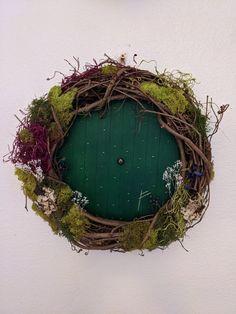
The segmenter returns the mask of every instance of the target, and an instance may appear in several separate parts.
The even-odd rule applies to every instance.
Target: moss
[[[169,72],[165,70],[163,73],[156,71],[157,75],[155,81],[157,84],[163,86],[176,88],[181,90],[185,92],[184,93],[192,96],[194,94],[192,89],[196,82],[196,79],[192,77],[192,74],[188,73],[184,73],[180,71],[170,72]]]
[[[56,113],[57,117],[63,128],[65,128],[70,122],[73,116],[72,109],[73,111],[73,106],[72,104],[74,99],[77,92],[77,91],[76,87],[63,94],[61,89],[59,86],[55,86],[50,89],[50,90],[48,94],[48,100],[49,102],[53,107]]]
[[[79,240],[82,237],[89,225],[89,223],[88,219],[84,216],[78,206],[74,205],[69,209],[69,210],[67,214],[61,219],[61,221],[73,236],[75,240]]]
[[[121,235],[119,239],[119,241],[121,244],[124,250],[129,251],[137,249],[142,249],[142,243],[144,238],[147,233],[150,223],[145,221],[133,221],[125,226]]]
[[[60,221],[58,222],[59,234],[61,236],[63,236],[68,239],[69,243],[70,242],[74,240],[74,237],[72,233],[71,233],[68,225],[64,224]]]
[[[53,86],[50,90],[48,94],[48,100],[50,104],[55,105],[53,104],[57,103],[58,99],[61,95],[62,94],[62,90],[61,90],[60,86],[56,85],[54,86]]]
[[[37,181],[34,175],[30,172],[29,171],[18,168],[15,169],[15,174],[22,183],[23,183],[22,188],[25,195],[30,199],[34,201],[37,199],[37,195],[36,195],[35,191],[37,187]]]
[[[194,106],[190,106],[188,109],[188,113],[192,116],[192,123],[193,125],[198,131],[202,136],[207,136],[207,134],[209,130],[209,120],[207,116],[207,115],[202,114],[201,109]]]
[[[145,93],[146,93],[156,100],[159,101],[163,102],[170,110],[173,114],[179,113],[183,113],[185,112],[189,105],[188,101],[187,100],[183,94],[184,92],[175,88],[169,87],[160,86],[155,83],[151,82],[142,82],[140,85],[140,89]]]
[[[181,185],[176,191],[172,198],[171,204],[171,208],[169,211],[165,211],[161,212],[156,223],[155,227],[157,231],[157,238],[158,246],[162,247],[166,247],[172,242],[177,240],[183,237],[186,231],[186,224],[182,212],[181,214],[181,209],[186,206],[189,200],[189,193],[185,190],[184,185]]]
[[[58,128],[56,123],[54,122],[50,123],[50,124],[48,128],[48,135],[51,142],[52,142],[60,138],[61,136],[61,134]]]
[[[68,211],[73,204],[74,204],[72,200],[73,192],[71,188],[67,184],[63,183],[59,183],[49,177],[44,177],[41,183],[43,187],[47,187],[53,190],[54,190],[56,200],[56,204],[58,209],[58,211],[54,213],[60,217],[60,216],[63,212]]]
[[[37,204],[33,203],[32,206],[32,210],[39,216],[48,223],[51,228],[53,232],[53,233],[58,234],[59,231],[56,219],[52,216],[53,215],[48,216],[41,211],[40,208],[38,208]]]
[[[42,97],[38,99],[34,99],[28,108],[28,109],[30,120],[33,123],[38,123],[42,125],[49,126],[50,124],[53,120],[53,118],[50,105],[46,98]]]
[[[111,76],[117,73],[118,71],[118,67],[114,65],[110,64],[108,65],[104,65],[101,69],[102,74],[107,76]]]
[[[24,128],[20,130],[19,135],[19,139],[24,143],[29,143],[33,141],[33,136],[28,129]]]
[[[67,185],[57,185],[55,188],[56,200],[58,207],[64,210],[68,209],[72,204],[71,197],[72,199],[73,192],[69,186]]]
[[[150,251],[156,248],[157,248],[158,244],[158,230],[156,229],[152,229],[154,230],[151,230],[148,240],[144,243],[143,248],[144,249],[150,250]]]
[[[167,247],[170,243],[183,237],[186,231],[186,225],[181,209],[187,205],[189,199],[189,195],[187,191],[184,187],[184,185],[178,186],[178,188],[172,198],[171,204],[171,208],[167,211],[165,206],[161,208],[159,214],[158,219],[146,242],[142,245],[143,240],[147,233],[150,225],[150,223],[146,221],[135,221],[130,223],[125,226],[119,240],[123,248],[127,251],[138,249],[145,249],[152,250],[158,247]]]

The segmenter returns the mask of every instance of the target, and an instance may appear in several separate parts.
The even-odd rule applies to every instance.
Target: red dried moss
[[[25,120],[20,126],[17,132],[12,151],[10,153],[9,160],[14,164],[20,163],[29,167],[35,174],[37,167],[41,167],[44,174],[48,173],[51,167],[50,160],[49,145],[48,136],[46,127],[40,125],[36,123],[31,123]],[[23,129],[27,130],[31,135],[30,140],[26,141],[21,138],[20,134]]]

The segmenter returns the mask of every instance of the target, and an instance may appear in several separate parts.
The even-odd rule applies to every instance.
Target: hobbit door
[[[153,110],[152,105],[143,102],[143,107],[132,100],[127,99],[123,101],[112,101],[107,107],[105,112],[99,111],[92,112],[88,115],[77,117],[66,138],[63,145],[57,154],[58,164],[63,163],[61,174],[64,180],[72,189],[80,192],[89,199],[89,204],[85,209],[93,215],[109,219],[124,220],[130,220],[155,213],[159,207],[167,201],[171,196],[163,180],[163,174],[167,167],[172,165],[180,158],[177,144],[174,137],[160,126],[154,113],[143,112],[143,108]]]

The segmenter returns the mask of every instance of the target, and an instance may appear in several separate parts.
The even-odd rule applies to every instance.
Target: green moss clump
[[[174,241],[183,238],[184,235],[186,231],[186,225],[182,214],[180,212],[170,215],[166,215],[165,219],[164,219],[162,228],[157,228],[158,232],[157,236],[158,246],[162,247],[166,247],[167,246]]]
[[[30,105],[29,105],[28,109],[30,120],[33,123],[38,123],[42,125],[49,126],[50,124],[53,120],[53,118],[50,105],[46,98],[44,97],[42,97],[38,99],[34,99]]]
[[[76,87],[63,94],[61,89],[59,86],[55,86],[50,89],[50,90],[48,94],[48,100],[49,102],[53,107],[56,113],[58,119],[63,128],[65,128],[70,122],[73,116],[72,109],[73,111],[73,106],[72,104],[77,92],[77,91]]]
[[[152,229],[148,238],[145,242],[143,246],[143,249],[146,249],[150,251],[153,250],[158,247],[158,231],[157,229],[153,229],[153,231]]]
[[[62,90],[61,90],[60,86],[56,85],[54,86],[50,89],[50,90],[48,94],[48,100],[50,104],[54,106],[58,101],[58,99],[61,95],[62,94]]]
[[[124,226],[123,231],[120,236],[119,241],[123,249],[127,251],[131,251],[137,249],[146,249],[151,251],[158,247],[166,247],[172,242],[182,238],[186,231],[186,224],[181,211],[182,208],[187,205],[189,199],[189,195],[182,184],[176,191],[172,199],[171,209],[167,211],[164,207],[160,209],[159,215],[157,221],[148,238],[143,245],[142,244],[150,226],[150,222],[144,221],[134,221]]]
[[[37,185],[37,181],[35,177],[31,172],[18,168],[15,169],[15,174],[22,183],[23,183],[22,188],[24,193],[27,197],[33,201],[35,201],[37,200],[37,196],[35,192]]]
[[[53,232],[53,233],[58,234],[59,231],[57,222],[55,218],[54,219],[53,215],[48,216],[41,211],[40,208],[38,208],[37,204],[33,203],[32,206],[32,210],[39,216],[48,223],[51,228]]]
[[[64,210],[68,209],[72,204],[71,197],[72,199],[73,192],[69,186],[67,185],[57,185],[59,186],[55,187],[56,200],[58,207]]]
[[[151,231],[149,236],[145,243],[142,245],[143,240],[147,234],[150,224],[149,222],[141,221],[135,221],[125,226],[123,233],[120,237],[120,242],[122,246],[125,250],[130,251],[136,249],[145,249],[152,250],[158,247],[162,248],[168,246],[172,242],[177,240],[183,238],[186,231],[186,223],[182,214],[181,209],[187,205],[189,200],[189,195],[187,191],[184,187],[184,185],[180,185],[173,196],[171,203],[171,208],[168,210],[164,207],[160,209],[159,215],[156,223],[154,227]]]
[[[173,114],[179,113],[183,113],[185,112],[189,105],[188,101],[187,100],[183,94],[184,92],[175,88],[169,87],[160,86],[155,83],[151,82],[142,82],[140,85],[140,89],[145,93],[146,93],[156,100],[159,101],[163,102],[170,110]]]
[[[193,125],[202,136],[207,136],[207,134],[209,130],[209,123],[208,125],[209,120],[207,116],[202,114],[201,109],[194,106],[190,106],[188,109],[188,113],[192,116],[192,123]]]
[[[172,242],[177,240],[183,237],[186,231],[186,224],[182,214],[181,209],[187,205],[189,199],[189,195],[186,189],[181,184],[178,188],[172,198],[171,209],[168,211],[163,210],[160,214],[157,221],[155,227],[157,231],[157,238],[158,246],[162,247],[166,247]]]
[[[75,240],[79,240],[83,235],[86,231],[89,225],[89,221],[88,220],[82,213],[78,206],[74,205],[69,209],[69,210],[67,214],[61,219],[61,221],[65,228],[67,228],[70,234],[72,234]]]
[[[20,130],[19,135],[18,135],[20,140],[24,143],[29,143],[33,141],[33,136],[28,129],[24,128]]]
[[[150,223],[149,222],[141,221],[134,221],[124,226],[123,231],[119,239],[119,241],[121,244],[123,249],[127,251],[129,251],[137,249],[142,249],[142,243],[145,236],[147,234]]]
[[[110,64],[109,65],[105,65],[101,68],[101,72],[102,74],[107,76],[111,76],[117,73],[118,71],[118,67],[114,65]]]

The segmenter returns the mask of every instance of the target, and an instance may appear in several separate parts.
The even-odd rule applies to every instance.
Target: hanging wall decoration
[[[67,61],[72,68],[72,75],[63,76],[61,84],[52,87],[45,96],[33,100],[19,120],[19,125],[12,149],[7,157],[15,166],[15,174],[21,182],[27,205],[27,199],[31,199],[33,211],[47,222],[54,233],[67,238],[74,250],[107,250],[123,252],[137,249],[142,251],[158,248],[164,249],[174,241],[182,242],[187,230],[201,221],[207,209],[210,197],[209,184],[214,175],[211,148],[211,138],[217,131],[228,105],[222,105],[218,109],[208,97],[205,104],[201,104],[196,98],[192,89],[195,81],[190,74],[162,72],[155,69],[155,74],[141,68],[142,61],[138,66],[134,55],[134,66],[125,65],[124,59],[117,61],[106,56],[106,60],[99,63],[88,64],[81,73],[78,58],[75,67]]]

